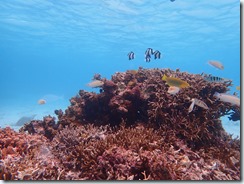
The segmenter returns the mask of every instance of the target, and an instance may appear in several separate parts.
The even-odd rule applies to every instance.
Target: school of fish
[[[155,50],[154,52],[152,48],[148,48],[145,52],[145,60],[146,62],[150,62],[151,60],[151,56],[154,55],[154,59],[157,60],[155,59],[160,59],[161,57],[161,52],[157,50]],[[135,57],[135,53],[132,51],[130,51],[127,55],[129,60],[133,60]]]

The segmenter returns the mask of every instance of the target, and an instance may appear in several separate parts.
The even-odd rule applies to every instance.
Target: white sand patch
[[[22,126],[16,126],[16,124],[20,118],[25,117],[32,117],[34,114],[34,120],[43,120],[43,117],[46,116],[50,115],[57,118],[57,117],[54,112],[57,109],[62,109],[64,112],[70,104],[69,105],[69,100],[65,99],[59,99],[59,100],[48,103],[41,105],[37,104],[32,101],[28,103],[22,104],[11,104],[7,106],[1,107],[0,110],[1,114],[0,115],[0,127],[3,128],[9,126],[14,129],[17,130]]]

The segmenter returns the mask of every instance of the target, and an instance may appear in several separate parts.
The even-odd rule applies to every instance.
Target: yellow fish
[[[168,77],[164,74],[162,78],[162,80],[166,81],[166,82],[169,86],[173,86],[181,88],[185,88],[190,86],[188,83],[178,78],[170,77]]]
[[[236,86],[236,90],[240,90],[240,86]]]

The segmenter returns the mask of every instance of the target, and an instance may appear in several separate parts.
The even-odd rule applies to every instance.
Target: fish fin
[[[164,74],[162,78],[162,80],[166,81],[167,77],[165,74]]]

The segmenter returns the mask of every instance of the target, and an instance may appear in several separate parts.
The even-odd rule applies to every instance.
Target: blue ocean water
[[[240,1],[234,0],[174,0],[95,0],[91,1],[83,0],[67,0],[63,1],[41,0],[1,0],[0,7],[0,101],[0,127],[13,126],[22,117],[36,115],[36,119],[41,119],[45,115],[54,115],[54,109],[66,109],[69,104],[69,99],[77,94],[80,89],[89,91],[94,90],[87,86],[96,72],[110,79],[112,74],[118,71],[122,72],[128,69],[136,69],[140,66],[147,68],[170,68],[174,70],[178,68],[182,71],[193,73],[205,73],[227,78],[233,80],[233,86],[229,93],[238,92],[235,87],[240,85]],[[240,135],[240,121],[233,122],[223,117],[223,124],[226,131],[235,135]],[[146,63],[144,59],[144,52],[149,47],[158,50],[162,53],[161,59]],[[218,60],[224,64],[224,70],[219,70],[206,63],[210,60]],[[127,54],[132,50],[135,54],[135,60],[128,60]],[[42,98],[46,99],[47,103],[40,106],[37,101]]]

